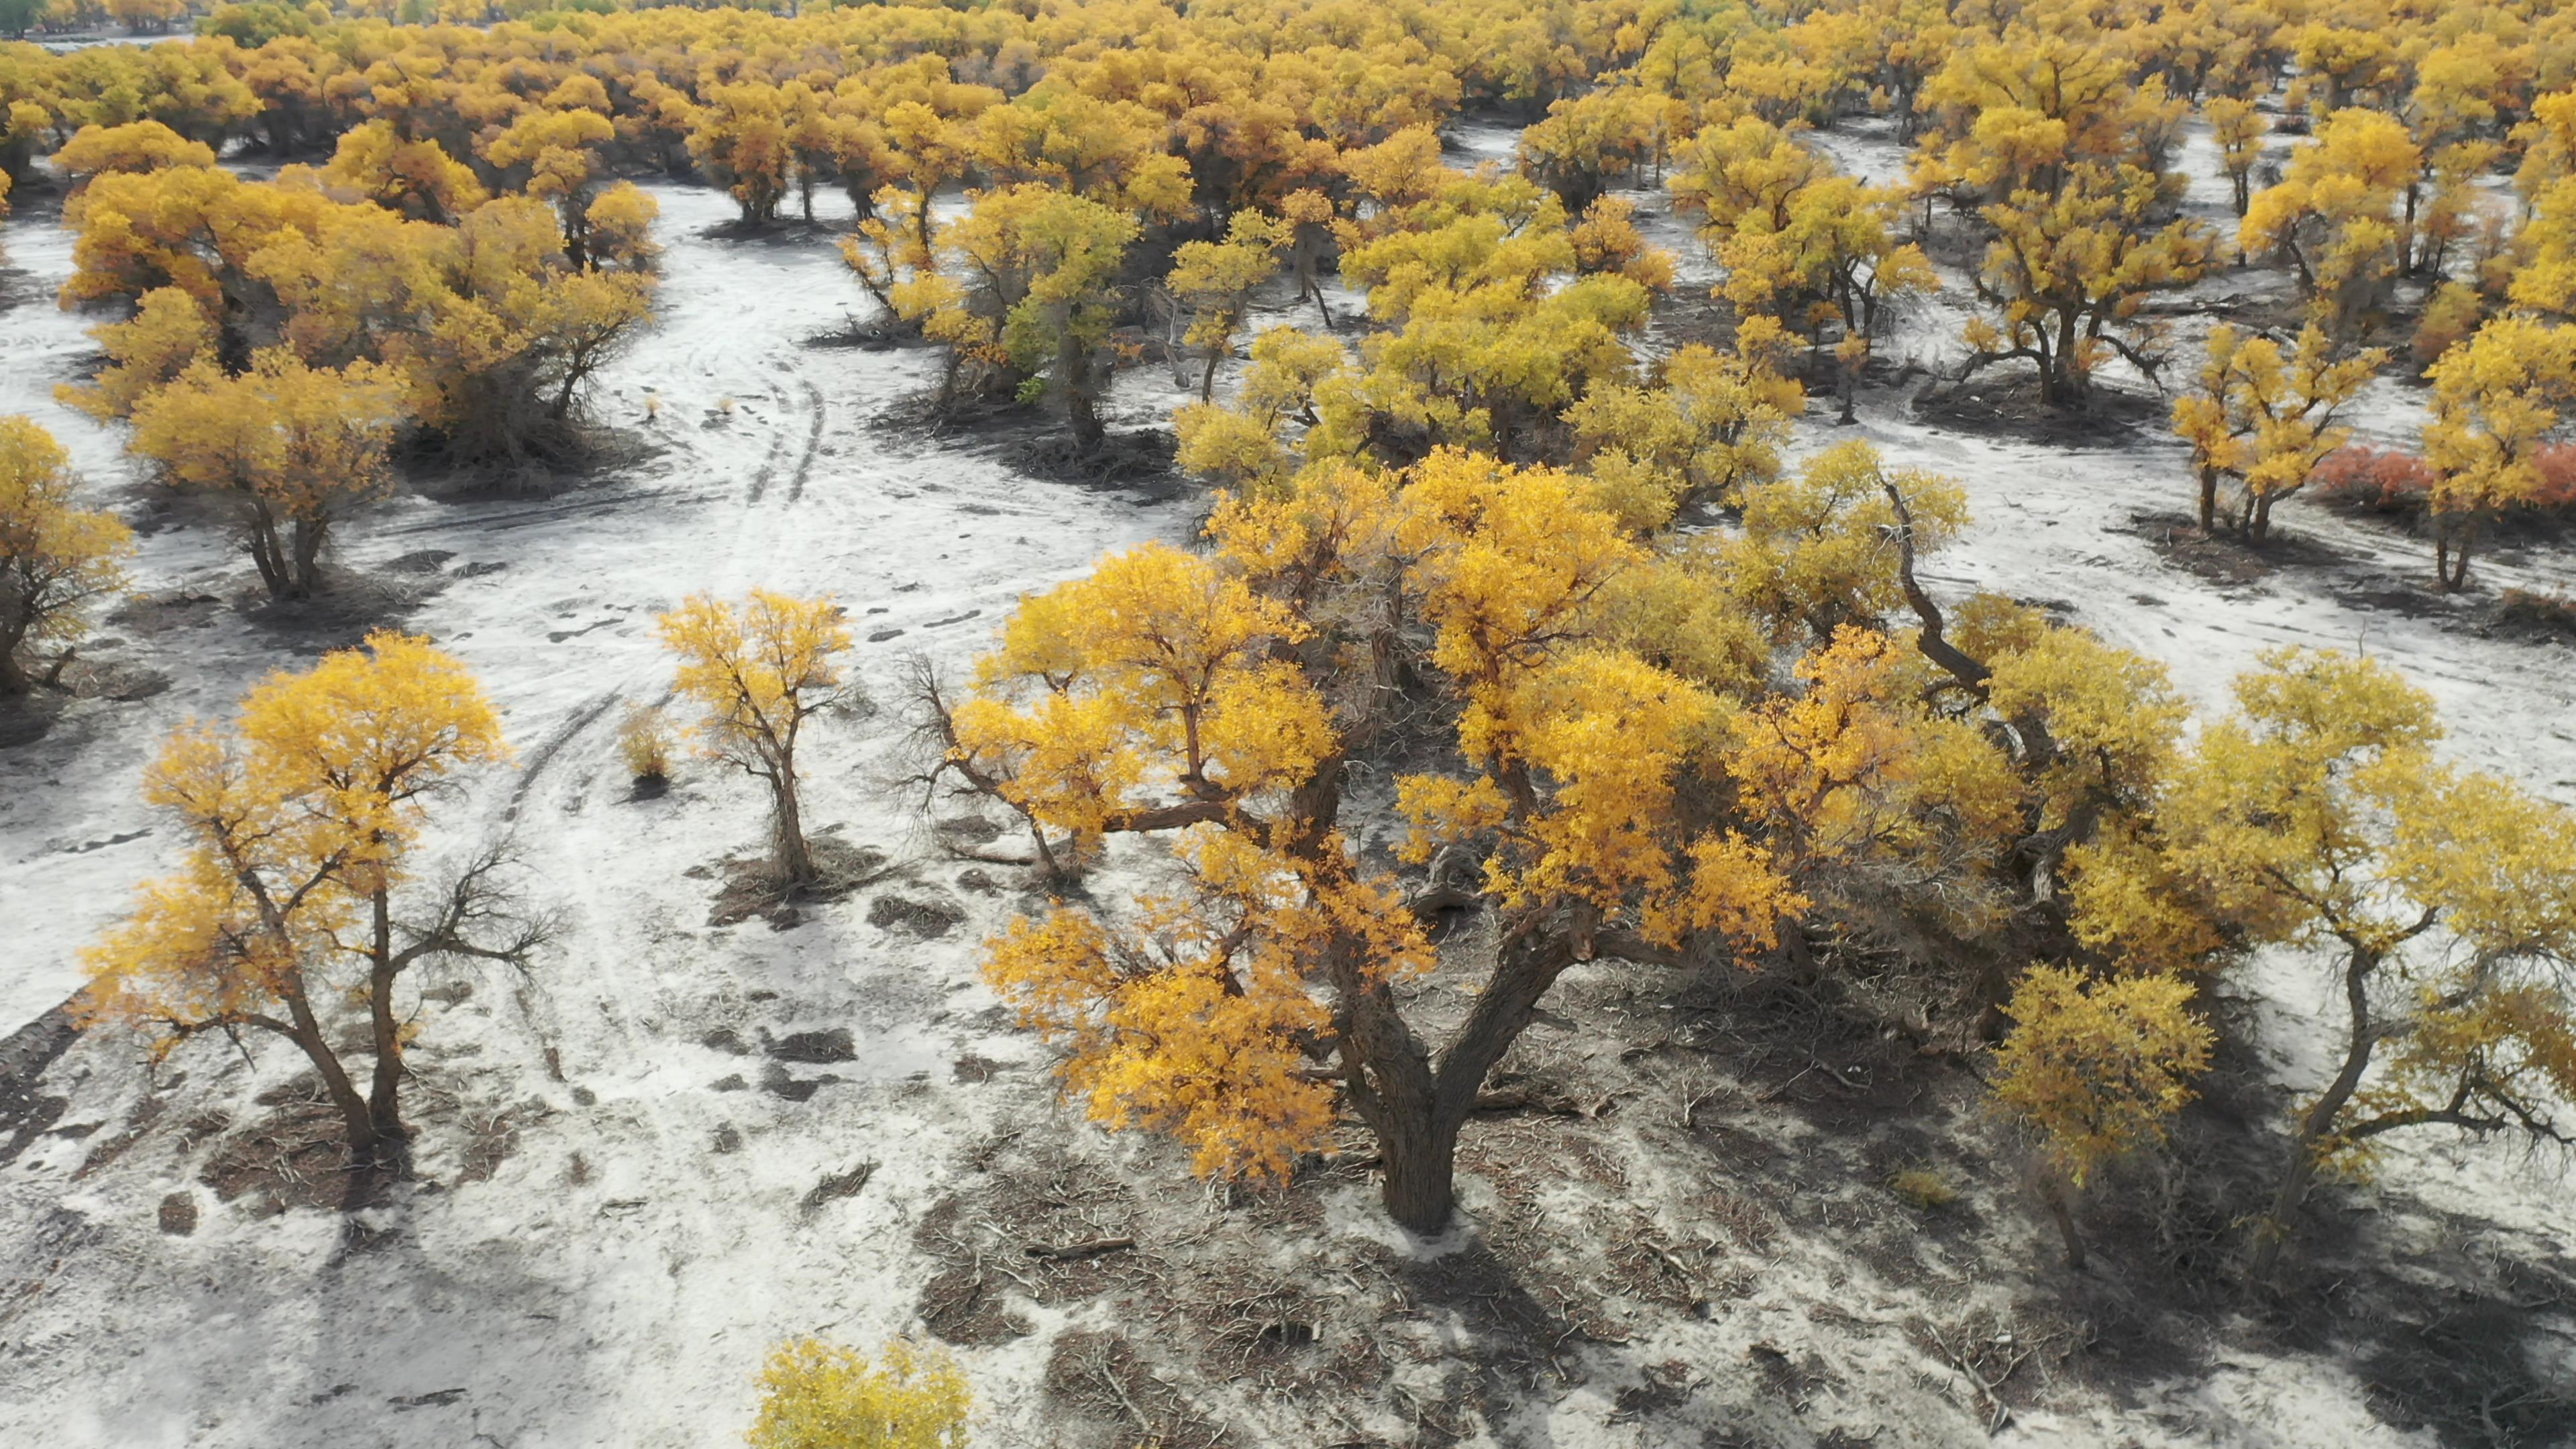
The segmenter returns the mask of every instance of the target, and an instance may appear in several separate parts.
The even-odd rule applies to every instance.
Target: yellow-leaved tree
[[[1202,349],[1206,360],[1200,387],[1201,402],[1210,400],[1219,363],[1231,356],[1234,337],[1241,328],[1251,293],[1278,271],[1278,254],[1288,243],[1291,226],[1282,220],[1247,211],[1234,215],[1223,240],[1187,242],[1176,248],[1165,284],[1177,304],[1186,309],[1189,319],[1183,342]]]
[[[387,484],[386,452],[393,429],[404,417],[401,386],[391,369],[361,361],[342,368],[311,368],[288,347],[263,349],[246,372],[230,375],[209,358],[197,359],[166,386],[143,395],[134,405],[131,450],[158,463],[170,483],[222,495],[236,506],[252,559],[273,598],[306,598],[320,585],[320,555],[333,525],[354,505],[379,494]]]
[[[2081,1270],[2087,1255],[2065,1192],[2084,1188],[2094,1171],[2112,1161],[2165,1140],[2169,1120],[2193,1097],[2190,1080],[2206,1070],[2216,1034],[2189,1009],[2193,985],[2172,973],[2089,979],[2079,970],[2041,965],[2024,975],[2003,1012],[2014,1022],[1997,1054],[1992,1090],[1998,1105],[2037,1133],[2042,1144],[2041,1195],[2060,1231],[2069,1265]]]
[[[838,658],[851,644],[839,607],[827,596],[807,600],[756,588],[739,604],[698,594],[656,621],[664,646],[680,658],[674,687],[704,710],[695,733],[704,752],[762,780],[772,796],[770,865],[784,887],[812,884],[819,876],[802,826],[796,756],[806,720],[838,700],[845,678]]]
[[[2350,439],[2350,431],[2334,421],[2388,358],[2384,350],[2371,349],[2338,358],[2325,331],[2312,323],[2290,350],[2262,336],[2247,337],[2224,323],[2211,328],[2205,340],[2206,360],[2190,389],[2175,399],[2171,411],[2174,432],[2189,443],[2199,484],[2199,521],[2204,534],[2216,527],[2222,480],[2234,480],[2241,496],[2229,522],[2239,534],[2258,544],[2267,537],[2273,507],[2305,486],[2320,462]]]
[[[172,822],[183,852],[177,872],[139,887],[131,914],[83,955],[90,978],[79,1008],[86,1021],[141,1029],[163,1054],[200,1033],[260,1029],[286,1038],[305,1054],[343,1120],[350,1150],[361,1162],[401,1169],[407,1157],[399,1097],[422,1005],[399,992],[413,968],[439,961],[525,962],[545,937],[544,923],[515,914],[504,891],[506,859],[486,849],[445,880],[417,889],[413,861],[435,802],[469,771],[507,759],[497,714],[464,664],[423,639],[382,631],[300,673],[277,673],[249,692],[231,726],[192,722],[173,733],[145,774],[144,797]],[[349,1009],[359,1012],[367,1080],[350,1063]]]
[[[132,532],[112,514],[75,508],[68,455],[49,433],[24,416],[0,416],[0,697],[24,694],[35,683],[25,651],[43,645],[65,645],[51,672],[56,674],[85,629],[82,606],[125,585],[119,560],[132,549]]]
[[[1024,600],[963,700],[928,694],[945,747],[942,770],[1024,815],[1049,860],[1069,869],[1116,836],[1159,835],[1186,869],[1123,909],[1065,903],[992,941],[986,974],[1028,1024],[1066,1049],[1065,1080],[1097,1121],[1172,1132],[1206,1173],[1280,1179],[1300,1155],[1326,1145],[1338,1098],[1373,1128],[1385,1163],[1386,1209],[1410,1229],[1436,1231],[1451,1211],[1455,1146],[1490,1071],[1564,971],[1593,958],[1675,964],[1694,951],[1761,950],[1802,902],[1759,845],[1724,827],[1685,781],[1719,737],[1716,694],[1624,644],[1613,586],[1651,561],[1576,476],[1441,449],[1402,474],[1320,468],[1266,498],[1226,500],[1211,523],[1212,558],[1152,545],[1104,560],[1093,575]],[[1483,859],[1482,872],[1450,866],[1411,901],[1393,876],[1364,866],[1340,826],[1347,763],[1415,707],[1446,709],[1464,768],[1398,780],[1411,861]],[[1407,1004],[1405,985],[1436,965],[1425,917],[1481,898],[1501,915],[1472,1005],[1437,1032]]]
[[[966,1449],[971,1395],[964,1373],[944,1350],[892,1339],[874,1356],[803,1337],[780,1344],[772,1352],[759,1377],[762,1402],[746,1440],[751,1449]]]
[[[2209,727],[2156,800],[2151,821],[2078,849],[2076,928],[2087,943],[2143,970],[2210,965],[2235,950],[2277,943],[2330,960],[2335,984],[2333,1071],[2298,1107],[2289,1157],[2258,1244],[2258,1263],[2268,1269],[2319,1171],[2363,1171],[2381,1134],[2425,1125],[2576,1141],[2576,1001],[2568,987],[2576,957],[2576,815],[2492,776],[2462,771],[2435,758],[2439,730],[2431,700],[2382,663],[2333,652],[2280,650],[2236,682],[2236,715]]]
[[[2426,372],[2433,386],[2431,414],[2423,429],[2424,455],[2434,474],[2430,502],[2436,545],[2437,581],[2446,592],[2466,587],[2472,550],[2481,527],[2502,510],[2531,498],[2542,486],[2537,454],[2561,425],[2576,396],[2576,325],[2511,314],[2490,320],[2466,340],[2451,347]]]

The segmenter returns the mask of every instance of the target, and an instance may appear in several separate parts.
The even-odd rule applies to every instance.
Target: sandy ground
[[[96,495],[149,527],[135,571],[143,599],[105,627],[94,652],[168,677],[148,699],[81,702],[42,741],[0,753],[0,1032],[26,1024],[8,1050],[53,1060],[0,1139],[0,1442],[58,1445],[708,1445],[740,1432],[764,1346],[797,1331],[865,1342],[909,1328],[935,1266],[921,1236],[975,1161],[1021,1136],[1128,1180],[1158,1232],[1258,1256],[1271,1220],[1211,1205],[1152,1144],[1102,1142],[1052,1107],[1034,1046],[1008,1029],[975,974],[975,942],[1033,897],[940,855],[901,790],[898,712],[854,709],[824,726],[811,749],[809,819],[894,861],[889,878],[789,929],[704,924],[715,886],[702,869],[758,839],[757,785],[697,764],[663,798],[635,800],[613,756],[618,712],[667,692],[651,616],[693,590],[832,590],[856,616],[860,684],[888,704],[904,650],[962,665],[1021,591],[1079,571],[1104,548],[1189,533],[1194,505],[1029,480],[974,445],[867,426],[929,378],[927,355],[799,345],[863,302],[825,240],[714,236],[730,205],[707,191],[661,188],[668,269],[659,330],[602,381],[597,412],[652,448],[592,486],[548,500],[390,501],[346,528],[342,559],[416,584],[397,620],[463,655],[501,705],[520,760],[447,811],[440,849],[507,835],[565,931],[534,972],[445,978],[417,1051],[424,1184],[367,1215],[356,1242],[331,1210],[219,1199],[204,1175],[269,1110],[253,1098],[298,1076],[285,1052],[196,1050],[148,1081],[133,1042],[53,1033],[43,1018],[79,981],[77,951],[171,855],[133,786],[162,731],[349,637],[353,626],[254,608],[219,531],[154,497],[104,431],[50,401],[88,352],[81,320],[52,308],[69,240],[31,207],[0,230],[9,286],[0,412],[30,412],[67,442]],[[2425,593],[2427,549],[2298,502],[2284,510],[2285,563],[2231,582],[2169,565],[2157,547],[2191,499],[2180,447],[2154,430],[2080,449],[1932,428],[1912,416],[1909,385],[1870,393],[1852,430],[1820,403],[1800,429],[1801,452],[1854,436],[1967,485],[1977,522],[1926,574],[1934,587],[2046,600],[2116,642],[2159,656],[2205,710],[2270,646],[2327,643],[2389,657],[2440,700],[2458,758],[2576,801],[2576,682],[2567,648],[2482,636],[2475,605]],[[2005,1195],[1980,1198],[1995,1241],[1926,1245],[1904,1272],[1844,1260],[1851,1223],[1889,1228],[1885,1195],[1863,1178],[1810,1204],[1774,1202],[1770,1247],[1744,1251],[1741,1301],[1582,1338],[1462,1443],[1567,1446],[1988,1443],[1978,1391],[1897,1325],[1990,1300],[2031,1219]],[[2033,1445],[2388,1445],[2437,1443],[2371,1415],[2357,1374],[2328,1346],[2218,1355],[2117,1400],[2072,1390],[2024,1406],[1991,1442]],[[2427,1236],[2478,1222],[2485,1250],[2564,1262],[2576,1254],[2562,1183],[2518,1158],[2430,1141],[2404,1145],[2392,1170]],[[1072,1332],[1138,1322],[1133,1298],[1023,1300],[1028,1336],[964,1350],[992,1444],[1088,1443],[1041,1396],[1049,1353]],[[1430,1245],[1390,1232],[1357,1182],[1317,1187],[1295,1230],[1401,1275],[1452,1260],[1519,1210],[1508,1159],[1466,1175],[1469,1225]],[[2249,976],[2269,1061],[2294,1085],[2318,1072],[2323,975],[2286,957]],[[1681,1162],[1602,1136],[1645,1209],[1681,1223],[1751,1158]],[[1217,1398],[1239,1444],[1329,1443],[1309,1404],[1242,1391]],[[1860,1157],[1737,1091],[1725,1120],[1858,1175]],[[1437,1394],[1441,1357],[1473,1358],[1473,1314],[1412,1313],[1415,1381]],[[1957,289],[1921,307],[1895,351],[1932,365],[1954,347]],[[2576,560],[2504,553],[2481,565],[2484,586],[2576,586]],[[1174,398],[1169,373],[1145,366],[1121,382],[1119,422],[1153,422]],[[1634,982],[1569,982],[1586,1008],[1653,1011]],[[1529,1211],[1569,1232],[1606,1201],[1568,1186]],[[884,900],[938,906],[958,923],[930,937],[875,909]],[[1833,139],[1846,166],[1883,166],[1895,143],[1867,133]],[[1458,162],[1509,154],[1508,130],[1460,127]],[[1641,193],[1641,220],[1662,245],[1685,246],[1688,226]],[[1345,1442],[1413,1442],[1384,1403]],[[2369,421],[2401,439],[2411,400],[2393,384]],[[1562,1144],[1529,1149],[1543,1182],[1567,1177]],[[171,1194],[196,1210],[192,1232],[167,1230]],[[824,1190],[871,1163],[859,1191]]]

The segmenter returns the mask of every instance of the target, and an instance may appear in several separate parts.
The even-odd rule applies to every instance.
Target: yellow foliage
[[[759,1377],[762,1397],[758,1415],[745,1440],[752,1449],[966,1449],[971,1395],[965,1375],[945,1350],[892,1339],[874,1356],[801,1337],[775,1346]]]
[[[2014,1022],[1997,1053],[1992,1089],[1998,1105],[2036,1131],[2057,1170],[2080,1189],[2096,1167],[2165,1138],[2166,1124],[2193,1096],[2189,1081],[2207,1068],[2216,1034],[2190,1011],[2192,984],[2173,976],[2146,975],[2089,981],[2078,971],[2042,965],[2024,974],[2004,1012]]]
[[[174,732],[145,773],[144,798],[176,823],[184,851],[178,872],[138,888],[134,911],[83,955],[90,979],[81,1006],[86,1018],[153,1030],[164,1052],[194,1031],[228,1025],[257,1026],[297,1037],[309,1054],[333,1055],[312,1014],[365,935],[344,936],[368,902],[397,884],[439,784],[462,771],[507,759],[496,712],[464,665],[422,639],[379,631],[359,650],[334,652],[304,674],[278,673],[248,693],[233,729],[193,723]]]
[[[827,596],[807,600],[756,588],[739,605],[696,594],[655,621],[660,639],[679,660],[673,687],[703,710],[695,732],[704,752],[766,781],[772,795],[772,863],[790,882],[803,883],[815,875],[801,824],[796,755],[805,721],[834,701],[844,678],[838,658],[851,644],[838,604]]]
[[[120,559],[133,550],[131,530],[111,514],[75,508],[69,457],[50,434],[24,416],[0,416],[0,696],[21,693],[31,684],[19,652],[30,645],[76,643],[85,630],[82,606],[125,585]]]
[[[280,595],[308,593],[318,582],[318,559],[328,529],[352,504],[378,494],[388,482],[384,458],[393,429],[403,418],[398,384],[388,369],[362,361],[339,369],[310,368],[289,348],[262,350],[245,373],[230,375],[203,356],[158,391],[147,393],[134,404],[132,450],[157,462],[173,484],[230,495],[241,507],[250,550],[271,593]]]
[[[1869,625],[1902,602],[1899,551],[1890,540],[1897,513],[1885,490],[1892,483],[1907,502],[1917,556],[1941,548],[1967,521],[1965,495],[1953,480],[1909,470],[1887,474],[1875,450],[1863,442],[1845,442],[1816,455],[1794,477],[1761,483],[1742,489],[1743,532],[1723,550],[1735,593],[1784,640],[1803,633],[1824,641],[1845,625]]]

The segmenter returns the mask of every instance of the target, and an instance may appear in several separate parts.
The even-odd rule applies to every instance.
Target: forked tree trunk
[[[329,1098],[342,1117],[348,1146],[354,1162],[368,1166],[376,1160],[379,1138],[367,1099],[361,1095],[329,1043],[299,983],[284,991],[292,1028],[290,1037],[305,1054],[323,1080]]]
[[[786,883],[799,886],[813,883],[818,877],[801,825],[801,812],[791,746],[781,751],[774,771],[769,778],[774,798],[772,856],[777,872]]]

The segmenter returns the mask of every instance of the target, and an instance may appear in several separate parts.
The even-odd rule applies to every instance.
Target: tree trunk
[[[1200,389],[1200,402],[1207,403],[1212,401],[1213,384],[1221,360],[1230,354],[1230,334],[1225,338],[1208,346]]]
[[[1377,1132],[1384,1168],[1382,1202],[1390,1217],[1408,1230],[1429,1236],[1443,1230],[1454,1206],[1454,1161],[1460,1123],[1434,1109],[1428,1111],[1386,1112]]]
[[[22,620],[0,627],[0,698],[24,695],[32,689],[33,681],[19,661],[18,652],[24,641],[27,624]]]
[[[791,752],[785,752],[771,781],[774,805],[773,834],[773,859],[780,876],[791,885],[809,885],[818,877],[801,826],[801,814]]]
[[[1069,425],[1078,444],[1086,451],[1097,448],[1105,439],[1105,428],[1098,418],[1090,373],[1089,349],[1068,324],[1059,348],[1057,371],[1059,384],[1064,392]]]
[[[284,549],[279,540],[275,523],[264,502],[253,498],[250,523],[249,550],[264,584],[272,598],[285,598],[292,592],[292,580]]]
[[[359,1092],[329,1045],[300,984],[290,984],[284,992],[294,1030],[291,1037],[316,1068],[336,1109],[342,1114],[352,1159],[362,1166],[374,1163],[379,1143],[369,1103]]]
[[[393,1005],[396,978],[387,888],[380,884],[371,893],[373,948],[371,954],[369,1005],[374,1060],[367,1112],[378,1158],[399,1172],[407,1170],[407,1132],[400,1121],[400,1086],[405,1073],[400,1032]]]
[[[2076,1271],[2084,1271],[2088,1264],[2086,1250],[2076,1226],[2064,1186],[2054,1170],[2043,1166],[2040,1170],[2038,1190],[2061,1236],[2067,1266]]]
[[[2370,1063],[2378,1033],[2371,1020],[2368,993],[2369,978],[2378,963],[2376,955],[2354,947],[2345,967],[2345,989],[2349,1036],[2344,1060],[2337,1074],[2299,1120],[2289,1161],[2256,1246],[2252,1267],[2257,1277],[2268,1277],[2276,1267],[2294,1215],[2315,1180],[2319,1168],[2318,1145],[2331,1134],[2342,1111],[2350,1103]]]
[[[2217,468],[2205,466],[2200,469],[2199,526],[2204,537],[2210,536],[2214,529],[2218,482]]]
[[[320,519],[296,519],[292,525],[293,575],[293,596],[308,597],[319,587],[318,557],[326,537],[329,521]]]

